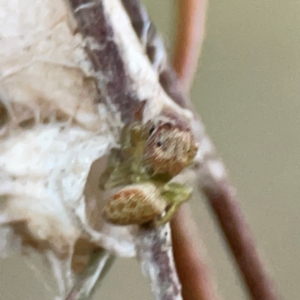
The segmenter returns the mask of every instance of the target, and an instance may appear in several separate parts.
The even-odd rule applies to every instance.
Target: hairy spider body
[[[148,121],[146,124],[142,124],[141,120],[135,120],[124,127],[121,136],[119,149],[112,152],[110,156],[107,169],[100,180],[100,186],[105,189],[121,186],[122,188],[110,198],[108,200],[103,211],[103,215],[106,221],[118,225],[138,225],[153,221],[158,226],[169,221],[182,203],[188,199],[192,191],[181,184],[169,182],[171,179],[192,163],[197,151],[194,138],[188,125],[184,122],[166,115],[162,115],[152,120]]]

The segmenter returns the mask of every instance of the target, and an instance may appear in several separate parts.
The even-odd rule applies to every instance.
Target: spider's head
[[[154,175],[161,174],[166,174],[172,177],[178,174],[186,167],[192,163],[197,151],[197,147],[195,143],[194,138],[190,129],[186,123],[177,119],[168,118],[164,120],[154,121],[149,121],[146,125],[149,136],[147,140],[144,155],[144,164],[149,173]]]

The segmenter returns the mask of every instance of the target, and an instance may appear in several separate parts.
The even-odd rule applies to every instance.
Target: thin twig
[[[171,222],[173,248],[176,265],[180,281],[182,285],[182,294],[184,299],[189,300],[213,300],[218,299],[215,287],[214,287],[210,272],[206,264],[205,255],[202,243],[199,237],[198,230],[192,218],[189,205],[185,203],[178,212]]]
[[[241,211],[241,209],[235,197],[234,190],[227,181],[221,181],[214,187],[208,185],[201,188],[207,198],[210,206],[216,217],[234,257],[242,275],[250,296],[254,299],[272,300],[279,299],[274,283],[270,278],[259,255],[250,230]]]
[[[179,0],[178,10],[175,51],[173,58],[173,65],[178,77],[182,89],[185,93],[189,92],[197,67],[197,63],[205,35],[206,8],[207,0]]]
[[[92,254],[88,265],[84,271],[80,276],[72,289],[68,295],[64,300],[85,300],[90,298],[97,287],[99,285],[114,261],[115,257],[106,251],[102,249]]]

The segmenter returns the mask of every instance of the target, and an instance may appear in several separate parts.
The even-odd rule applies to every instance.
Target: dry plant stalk
[[[107,158],[113,147],[118,146],[121,128],[132,119],[136,106],[143,101],[147,101],[143,118],[143,123],[167,112],[190,125],[198,142],[197,162],[200,186],[212,202],[230,243],[228,221],[223,218],[223,209],[218,210],[219,203],[229,203],[232,198],[223,165],[218,158],[201,122],[193,113],[188,99],[182,93],[174,72],[168,62],[162,41],[155,31],[145,12],[136,1],[130,0],[68,0],[23,1],[17,9],[19,15],[9,18],[16,10],[14,5],[1,0],[1,9],[6,18],[5,23],[0,23],[0,33],[4,37],[0,42],[0,58],[4,62],[0,70],[0,106],[1,120],[0,161],[1,238],[5,247],[11,240],[18,241],[20,250],[33,249],[46,255],[57,278],[61,296],[67,299],[80,299],[83,290],[92,291],[90,272],[83,278],[85,271],[93,269],[89,262],[94,253],[103,249],[119,256],[138,256],[146,274],[150,277],[155,298],[159,300],[176,300],[182,299],[172,253],[169,224],[157,229],[136,228],[135,226],[117,227],[107,223],[100,217],[105,203],[105,195],[98,188],[98,179],[105,169]],[[249,287],[256,299],[277,299],[264,272],[254,272],[255,287]],[[258,260],[253,246],[250,262]],[[101,274],[91,279],[94,285]],[[248,234],[248,245],[254,245]],[[241,248],[241,258],[247,249]],[[261,270],[258,262],[254,270]]]
[[[205,29],[207,0],[179,0],[178,15],[177,19],[176,42],[173,60],[173,66],[178,76],[178,80],[183,91],[187,94],[189,91],[197,68],[197,64],[203,43],[205,36]]]

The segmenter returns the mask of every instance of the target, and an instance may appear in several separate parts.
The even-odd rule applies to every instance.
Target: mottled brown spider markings
[[[135,184],[124,187],[110,198],[109,199],[103,211],[103,217],[111,223],[118,225],[122,225],[143,224],[152,220],[161,215],[165,211],[167,204],[161,195],[159,189],[154,185],[150,183],[144,183],[142,184]]]

